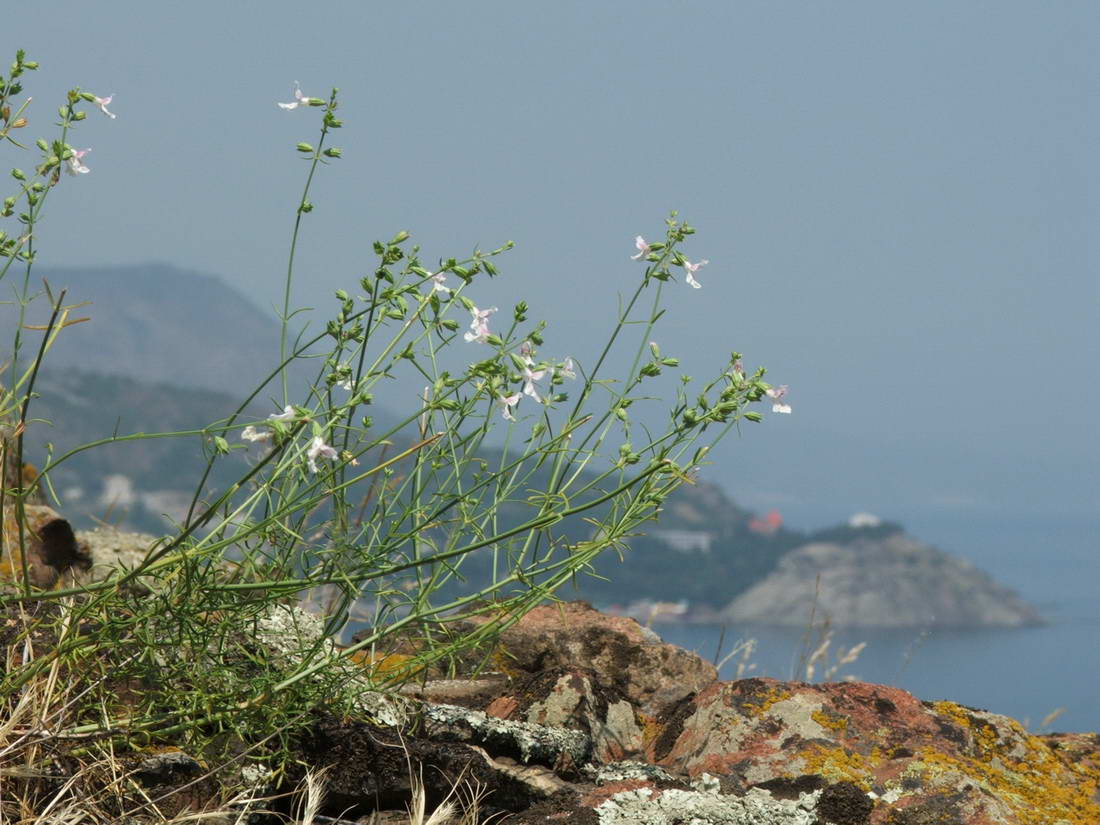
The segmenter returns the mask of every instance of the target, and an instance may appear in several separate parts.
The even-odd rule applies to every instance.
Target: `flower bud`
[[[335,147],[331,147],[324,150],[323,153],[324,156],[330,158],[340,158],[342,154],[342,150]]]
[[[87,117],[87,113],[84,111],[76,111],[73,116],[73,120],[78,121],[82,121]]]
[[[763,416],[758,412],[754,411],[744,412],[744,418],[750,421],[759,423],[763,420]]]
[[[314,150],[312,146],[308,143],[302,142],[298,142],[296,146],[297,151],[304,153],[312,153]]]
[[[44,139],[39,138],[36,142],[37,147],[42,151],[45,152],[49,150],[49,146]]]
[[[410,236],[410,232],[403,230],[396,234],[390,242],[390,246],[399,244],[405,242]]]
[[[11,170],[12,177],[17,180],[22,181],[26,180],[25,174],[19,168],[15,168]]]
[[[348,293],[342,289],[338,289],[335,293],[335,297],[341,301],[348,301],[349,297]]]

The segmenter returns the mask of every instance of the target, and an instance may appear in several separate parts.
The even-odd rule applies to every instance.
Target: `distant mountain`
[[[31,403],[26,439],[29,460],[39,467],[45,463],[47,444],[51,445],[55,458],[78,446],[116,435],[201,429],[233,413],[239,404],[237,397],[210,390],[189,389],[119,376],[56,368],[43,373],[37,385],[38,398]],[[199,435],[106,444],[78,454],[51,471],[50,480],[66,517],[82,527],[97,519],[155,533],[164,532],[169,526],[162,516],[182,520],[205,466],[203,438]],[[232,456],[218,460],[209,485],[231,481],[244,465]],[[263,413],[252,411],[257,419],[270,411],[265,408]]]
[[[35,287],[47,281],[54,293],[67,288],[66,305],[89,302],[72,313],[73,317],[87,317],[91,320],[65,328],[45,361],[46,370],[71,369],[118,375],[155,383],[222,391],[237,395],[253,387],[257,380],[279,364],[279,322],[220,279],[158,263],[97,268],[35,269]],[[17,308],[9,303],[0,303],[0,329],[14,329]],[[44,323],[49,314],[45,299],[33,301],[31,323]]]

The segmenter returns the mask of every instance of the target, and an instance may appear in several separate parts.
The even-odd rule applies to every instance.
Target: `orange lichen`
[[[811,715],[812,719],[824,728],[835,732],[842,735],[847,731],[849,721],[848,717],[838,713],[821,709],[814,711]]]
[[[656,717],[640,713],[636,713],[637,717],[642,729],[642,733],[643,747],[647,748],[653,742],[654,742],[661,732],[662,726]]]
[[[1059,761],[1034,737],[1029,736],[1025,746],[1027,754],[1022,760],[1013,760],[1000,753],[996,762],[984,759],[950,755],[931,748],[921,749],[918,760],[911,764],[907,772],[934,786],[944,775],[963,775],[1013,811],[1021,825],[1048,825],[1061,820],[1070,825],[1094,825],[1100,821],[1100,805],[1097,794],[1100,789],[1100,770],[1080,771]]]
[[[803,773],[820,775],[831,782],[851,781],[865,791],[872,790],[872,773],[874,765],[858,753],[839,746],[835,747],[826,747],[815,744],[799,754],[804,762]]]
[[[989,761],[996,755],[1000,739],[994,726],[990,723],[979,718],[962,706],[950,701],[941,701],[933,704],[932,708],[939,714],[949,719],[969,734],[979,758],[985,761]]]
[[[750,711],[752,716],[758,718],[762,716],[775,704],[788,698],[792,695],[791,691],[775,686],[743,698],[742,703],[745,708]]]

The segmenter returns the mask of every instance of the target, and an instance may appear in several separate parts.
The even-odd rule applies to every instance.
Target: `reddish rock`
[[[582,601],[539,606],[500,634],[495,660],[499,668],[514,677],[546,671],[584,669],[594,671],[600,686],[621,695],[646,714],[654,715],[668,705],[674,703],[712,683],[717,677],[715,668],[696,654],[663,642],[656,634],[629,618],[604,615]],[[490,617],[471,619],[471,625],[489,621]]]
[[[876,825],[919,825],[954,822],[964,825],[1039,825],[1100,823],[1100,742],[1096,735],[1032,737],[1013,719],[948,702],[924,703],[900,689],[864,683],[809,684],[750,679],[713,684],[664,715],[658,734],[648,746],[648,757],[659,766],[694,777],[704,773],[736,777],[748,785],[778,790],[811,778],[834,786],[844,782],[844,791],[832,791],[829,804],[863,818],[853,787],[868,795],[874,806],[867,821]]]

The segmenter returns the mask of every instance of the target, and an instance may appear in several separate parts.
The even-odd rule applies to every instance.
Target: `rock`
[[[632,705],[624,698],[600,686],[597,675],[590,670],[546,670],[519,684],[514,693],[498,697],[485,709],[488,715],[503,719],[521,719],[531,724],[576,730],[586,733],[592,741],[592,758],[599,763],[616,762],[642,755],[643,744],[643,726]]]
[[[460,783],[467,782],[487,793],[481,811],[490,814],[524,810],[567,786],[550,772],[491,756],[483,749],[460,743],[433,740],[355,721],[326,718],[319,721],[299,742],[301,755],[315,768],[325,768],[326,795],[322,815],[351,819],[374,810],[401,810],[409,800],[414,776],[423,783],[429,810],[434,810]],[[300,781],[301,765],[290,768],[289,785]]]
[[[196,776],[202,772],[202,766],[196,759],[181,751],[169,751],[146,758],[135,769],[135,776],[144,784],[148,786],[168,785],[177,784],[186,779]]]
[[[604,615],[582,601],[539,606],[501,633],[497,643],[495,660],[501,670],[514,678],[550,670],[568,671],[582,668],[594,672],[600,687],[620,695],[646,714],[655,716],[662,709],[713,682],[718,677],[715,668],[696,654],[662,642],[658,636],[632,619]],[[467,620],[471,627],[489,621],[490,616]]]
[[[555,728],[523,721],[504,720],[492,717],[482,712],[449,705],[426,704],[418,710],[426,736],[434,741],[465,743],[480,746],[495,757],[505,756],[519,760],[526,764],[534,763],[571,771],[586,763],[592,751],[593,744],[590,736],[582,731]]]
[[[401,686],[398,691],[405,697],[435,703],[455,705],[472,709],[488,710],[487,706],[507,689],[509,679],[499,673],[478,678],[468,679],[447,679],[429,680],[423,683],[411,682]]]
[[[77,531],[77,539],[90,561],[87,568],[77,573],[76,578],[77,583],[85,584],[101,580],[120,570],[131,570],[140,564],[159,539],[153,535],[121,531],[111,526],[101,526],[91,530]]]
[[[26,504],[23,509],[22,532],[14,500],[6,496],[0,520],[0,579],[7,582],[23,581],[23,556],[20,551],[21,533],[30,580],[37,588],[53,588],[66,573],[89,569],[91,562],[87,550],[79,544],[69,522],[50,507],[36,504]]]
[[[866,822],[899,825],[952,822],[962,825],[1024,825],[1064,821],[1072,823],[1100,822],[1100,801],[1094,796],[1100,783],[1100,736],[1032,737],[1013,719],[947,702],[923,703],[900,689],[863,683],[806,684],[752,679],[714,684],[667,715],[647,754],[652,761],[675,774],[733,776],[748,785],[770,789],[774,793],[804,793],[809,786],[823,787],[818,804],[839,822]]]
[[[988,574],[957,558],[898,532],[878,538],[855,538],[846,543],[819,542],[806,545],[784,555],[775,571],[735,599],[718,614],[723,621],[805,627],[812,610],[835,626],[898,627],[1015,627],[1042,623],[1040,614],[1013,592],[995,583]]]

